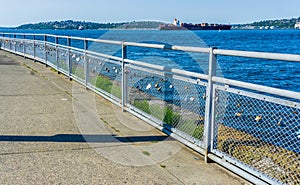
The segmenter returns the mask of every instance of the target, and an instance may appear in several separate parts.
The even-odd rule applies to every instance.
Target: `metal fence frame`
[[[290,98],[300,101],[300,93],[274,88],[233,80],[223,78],[216,76],[217,60],[217,55],[276,60],[280,60],[294,62],[300,62],[300,55],[242,51],[230,50],[225,50],[214,48],[207,48],[151,44],[117,41],[93,39],[45,34],[2,33],[0,33],[1,49],[18,55],[38,61],[57,70],[57,72],[68,76],[70,80],[75,80],[87,88],[104,97],[125,110],[147,122],[153,126],[165,132],[179,141],[204,155],[206,163],[210,159],[229,169],[252,182],[256,184],[281,184],[285,183],[278,180],[248,166],[230,156],[225,155],[213,147],[216,139],[215,130],[215,111],[216,101],[215,103],[216,88],[220,87],[224,89],[237,88],[245,89],[244,94],[247,96],[254,93],[246,91],[248,90],[271,95]],[[160,72],[167,73],[171,73],[178,78],[185,80],[185,77],[200,79],[201,85],[206,87],[206,98],[203,142],[202,143],[180,132],[173,128],[165,128],[163,123],[128,103],[128,76],[124,71],[129,66],[138,66]],[[145,47],[168,50],[203,53],[209,54],[209,70],[208,75],[195,73],[177,69],[167,69],[162,66],[127,59],[127,46]],[[115,97],[89,83],[89,66],[88,57],[101,57],[120,66],[122,70],[121,83],[121,98]],[[108,44],[119,45],[122,52],[122,57],[117,57],[108,55],[98,52],[93,52],[88,50],[88,42],[96,42]],[[83,56],[84,70],[84,78],[81,78],[72,73],[72,63],[71,52],[78,52]],[[66,63],[65,70],[60,64],[58,57],[60,51],[66,52]],[[49,60],[47,50],[48,46],[55,48],[55,60],[51,63]],[[84,42],[83,49],[72,47],[71,40],[79,40]],[[66,45],[62,45],[58,43],[58,39],[66,39]],[[295,102],[291,102],[295,107],[300,105]],[[55,40],[53,42],[48,42],[49,37]],[[32,45],[32,49],[27,47],[25,45]],[[277,103],[286,100],[274,101]],[[44,39],[36,39],[39,37]]]

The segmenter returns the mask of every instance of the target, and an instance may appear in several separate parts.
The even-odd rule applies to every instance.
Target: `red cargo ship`
[[[180,21],[179,20],[175,18],[173,24],[163,24],[159,25],[159,29],[162,30],[229,30],[231,29],[231,25],[221,24],[213,24],[203,23],[199,24],[185,23],[180,23]]]

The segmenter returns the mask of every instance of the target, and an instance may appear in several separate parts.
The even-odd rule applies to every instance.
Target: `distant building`
[[[176,26],[180,26],[180,22],[176,17],[173,22],[173,25]]]
[[[300,29],[300,22],[297,22],[294,27],[296,29]]]

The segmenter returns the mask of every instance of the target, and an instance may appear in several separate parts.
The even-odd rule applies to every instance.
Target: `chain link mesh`
[[[29,42],[25,42],[25,54],[33,56],[34,54],[34,44]]]
[[[72,62],[72,68],[71,70],[72,76],[76,77],[79,81],[84,82],[85,77],[84,64],[84,55],[83,53],[78,51],[73,51],[73,50],[69,52],[70,60],[71,64]]]
[[[289,100],[232,88],[223,87],[215,85],[213,141],[213,152],[216,151],[240,164],[244,164],[249,167],[248,172],[258,171],[274,179],[287,184],[300,184],[300,104]],[[206,83],[198,79],[181,74],[173,74],[146,67],[141,67],[137,65],[126,64],[124,72],[127,89],[127,95],[126,99],[130,106],[141,111],[153,120],[190,141],[196,142],[204,149],[204,122],[206,99]],[[57,56],[59,68],[68,71],[68,59],[72,64],[71,74],[83,83],[87,74],[88,84],[112,96],[115,100],[120,101],[122,97],[122,67],[120,61],[90,55],[86,55],[82,52],[71,50],[70,54],[66,48],[60,48],[56,51],[54,45],[45,47],[43,42],[36,42],[35,47],[36,58],[43,60],[46,52],[48,62],[57,65],[56,60]],[[3,48],[23,54],[24,48],[23,41],[11,39],[0,39],[0,43]],[[34,55],[34,43],[27,42],[25,52],[29,55]],[[84,61],[88,62],[86,75]]]
[[[175,128],[175,132],[183,133],[183,136],[192,137],[193,140],[201,141],[198,143],[202,144],[204,128],[205,96],[206,87],[203,85],[197,84],[198,80],[190,78],[186,78],[185,80],[172,77],[172,75],[149,69],[135,67],[130,65],[126,67],[125,73],[128,79],[128,94],[129,98],[128,100],[130,104],[147,114],[151,115],[152,119],[159,120],[164,127]],[[192,80],[194,83],[187,82]]]
[[[45,49],[44,44],[40,43],[37,43],[36,46],[35,51],[36,49],[36,57],[40,59],[44,59],[45,57]]]
[[[121,66],[119,61],[108,59],[102,57],[98,57],[87,55],[86,60],[88,63],[88,83],[97,88],[98,89],[100,89],[105,92],[110,94],[110,97],[115,100],[120,101],[122,97],[122,87],[121,83],[122,73],[122,66]]]
[[[214,149],[218,150],[230,157],[232,157],[254,169],[264,173],[272,178],[288,184],[299,184],[300,182],[300,120],[300,112],[299,108],[291,105],[285,105],[274,101],[270,101],[268,96],[259,99],[240,94],[237,92],[229,92],[226,90],[217,89],[215,103],[215,128]]]
[[[2,40],[1,45],[2,48],[5,49],[9,49],[9,47],[10,41],[6,39],[0,39]]]
[[[56,66],[57,65],[56,58],[56,48],[53,46],[47,46],[46,49],[47,62],[49,62]]]
[[[63,69],[66,73],[67,72],[69,67],[68,64],[68,51],[67,49],[59,48],[58,49],[58,65],[59,69]]]
[[[21,41],[14,41],[16,42],[12,41],[12,49],[15,47],[15,51],[21,53],[23,53],[24,43]],[[14,44],[14,47],[13,46]]]

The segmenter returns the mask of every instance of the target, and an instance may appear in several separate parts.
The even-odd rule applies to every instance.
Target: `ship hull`
[[[193,26],[195,25],[187,26],[176,26],[166,25],[162,25],[158,28],[161,30],[229,30],[231,29],[231,25],[225,25],[209,26]]]

